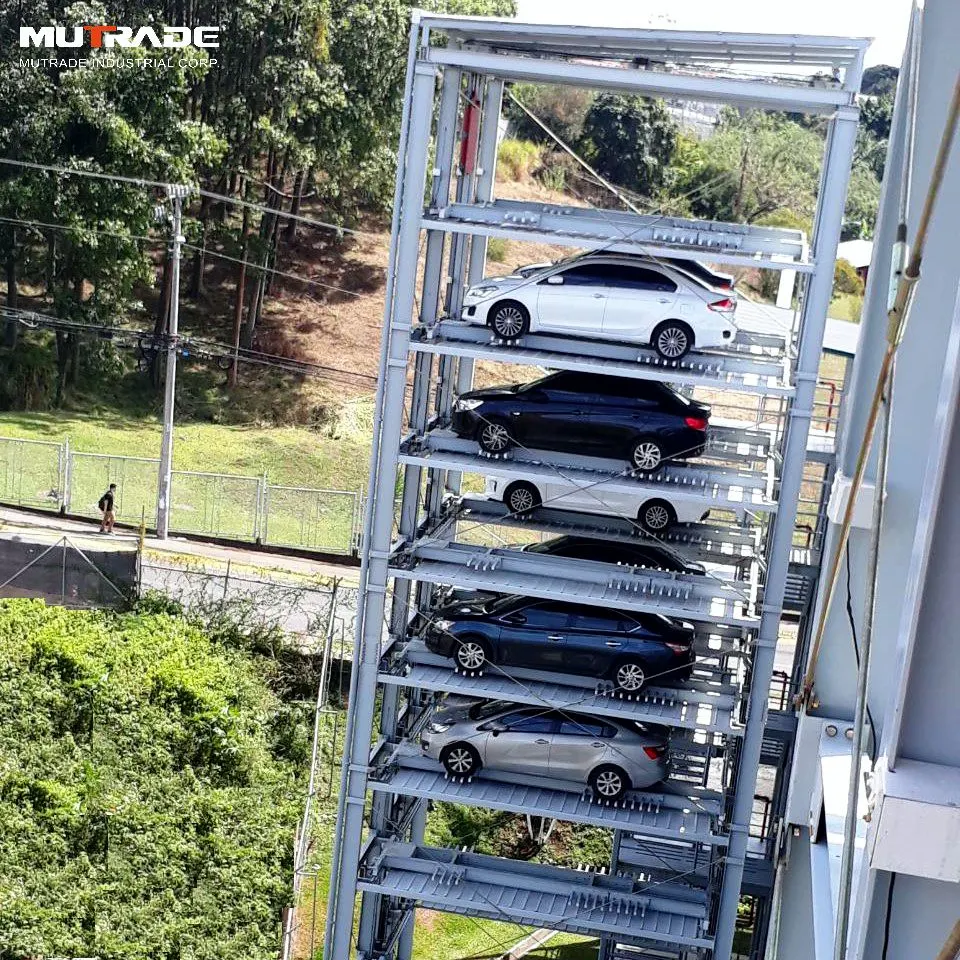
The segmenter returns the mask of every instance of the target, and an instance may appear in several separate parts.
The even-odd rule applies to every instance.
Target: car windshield
[[[513,608],[521,601],[525,599],[512,595],[500,595],[487,602],[484,606],[484,612],[488,614],[499,613]]]
[[[481,702],[473,705],[468,712],[470,719],[477,721],[481,721],[487,719],[515,706],[516,705],[505,701],[494,700],[492,701]]]

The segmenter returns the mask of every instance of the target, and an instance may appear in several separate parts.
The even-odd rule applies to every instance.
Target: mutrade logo
[[[163,27],[158,31],[148,26],[135,29],[130,27],[110,25],[83,25],[75,27],[47,26],[37,28],[21,26],[19,34],[19,47],[81,48],[88,39],[91,48],[98,49],[145,47],[176,49],[191,46],[201,48],[219,48],[219,27],[210,26],[186,27]]]

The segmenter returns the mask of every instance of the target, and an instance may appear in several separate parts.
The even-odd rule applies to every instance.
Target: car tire
[[[503,300],[493,305],[488,314],[488,325],[497,337],[507,341],[513,341],[523,336],[529,331],[530,323],[530,315],[528,310],[523,304],[513,300]]]
[[[617,662],[611,671],[610,676],[617,693],[633,695],[640,693],[649,680],[648,671],[642,660],[635,658],[625,658]]]
[[[473,674],[482,671],[490,662],[489,646],[480,637],[466,637],[457,640],[453,655],[457,667],[460,671]]]
[[[676,511],[670,503],[661,499],[652,499],[644,503],[639,510],[637,518],[639,525],[647,532],[656,535],[665,532],[677,521]]]
[[[507,425],[498,419],[485,419],[481,424],[477,432],[477,441],[480,447],[484,452],[494,455],[504,453],[514,445],[514,441],[509,432]]]
[[[473,776],[480,770],[482,763],[480,756],[476,749],[468,743],[458,742],[444,747],[440,755],[440,761],[449,776],[457,778],[469,778]]]
[[[662,447],[656,441],[646,438],[640,438],[633,443],[630,449],[629,460],[631,468],[646,473],[651,473],[660,469],[664,462],[664,455]]]
[[[694,344],[694,335],[690,326],[683,321],[675,320],[666,320],[659,324],[652,333],[650,345],[661,358],[667,361],[675,362],[680,360],[689,353]]]
[[[629,777],[621,768],[614,765],[602,765],[591,772],[588,780],[595,802],[615,802],[620,800],[631,787]]]
[[[504,493],[503,501],[512,514],[523,515],[539,507],[542,501],[539,491],[533,484],[523,481],[517,481],[509,486]]]

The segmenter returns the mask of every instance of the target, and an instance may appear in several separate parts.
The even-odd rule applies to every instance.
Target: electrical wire
[[[845,553],[846,573],[846,608],[857,669],[859,671],[861,658],[852,600],[852,580],[850,550],[848,542]],[[865,702],[865,711],[871,732],[871,747],[870,751],[871,763],[875,765],[877,757],[878,741],[875,724],[869,704]]]
[[[892,911],[892,904],[897,873],[893,872],[890,876],[890,880],[885,901],[884,930],[881,956],[881,960],[888,960],[888,953],[890,942]]]

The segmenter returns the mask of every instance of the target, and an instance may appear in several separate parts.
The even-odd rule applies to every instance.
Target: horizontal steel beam
[[[433,909],[587,934],[610,934],[623,941],[643,941],[652,939],[694,947],[711,948],[713,939],[707,934],[706,903],[700,891],[677,884],[646,885],[589,871],[581,871],[403,843],[377,841],[370,847],[361,866],[359,886],[363,890],[411,900]]]
[[[676,784],[677,793],[656,790],[631,791],[622,803],[602,806],[586,797],[584,787],[529,775],[518,777],[485,769],[468,781],[450,779],[440,764],[422,755],[415,745],[406,742],[399,745],[382,744],[371,759],[371,790],[557,819],[611,829],[620,829],[651,836],[684,838],[720,846],[726,845],[727,839],[716,827],[720,804],[681,794],[684,784]]]
[[[811,272],[815,265],[808,255],[803,232],[630,213],[586,207],[570,207],[512,200],[497,200],[487,203],[452,203],[443,207],[426,209],[422,221],[422,229],[489,236],[591,249],[602,248],[604,252],[625,252],[651,257],[688,257],[757,268]]]
[[[794,390],[787,380],[786,360],[760,355],[751,355],[748,349],[694,353],[678,362],[665,362],[650,348],[598,342],[594,340],[539,334],[526,335],[520,342],[506,343],[495,338],[487,327],[446,319],[432,328],[420,327],[415,330],[411,342],[411,351],[442,356],[465,356],[473,359],[658,381],[673,384],[734,391],[752,395],[791,396]]]

